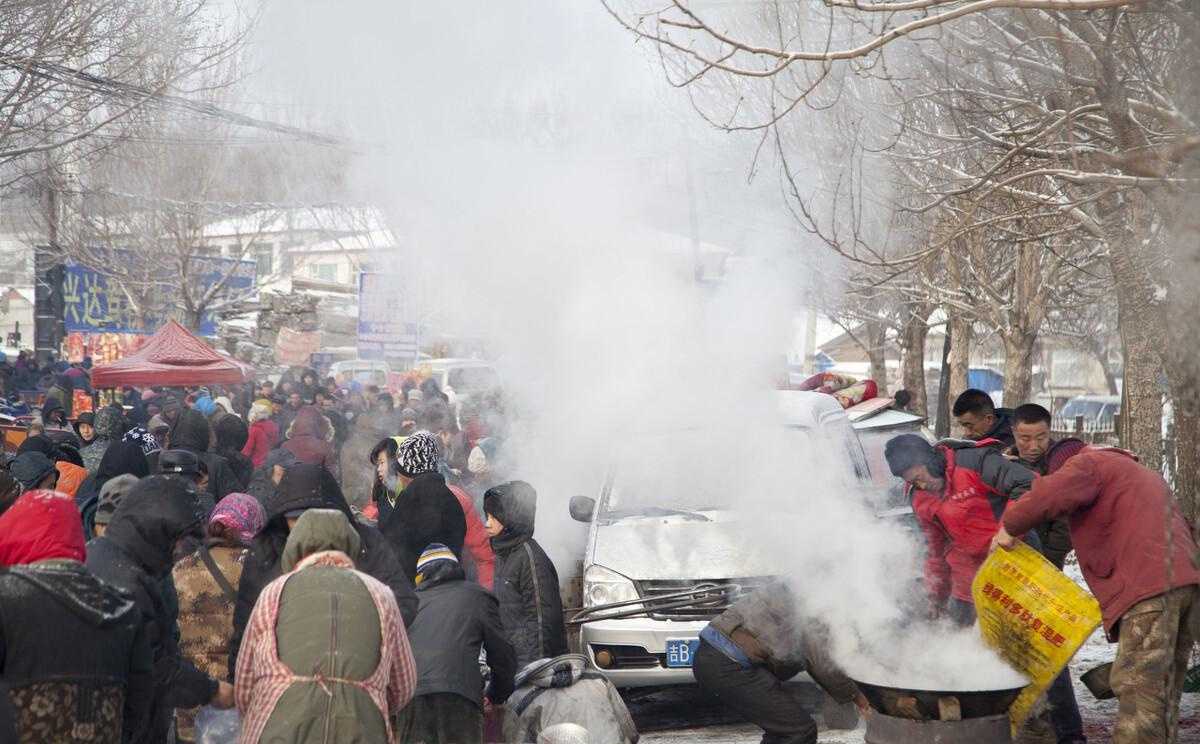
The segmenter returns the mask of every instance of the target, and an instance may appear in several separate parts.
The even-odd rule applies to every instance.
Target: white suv
[[[606,480],[596,499],[576,495],[570,502],[571,517],[591,524],[583,564],[583,608],[580,619],[580,649],[617,687],[640,687],[694,683],[691,668],[700,630],[741,595],[766,583],[779,566],[769,556],[755,550],[755,526],[735,511],[696,504],[694,508],[655,506],[628,503],[622,496],[619,472]],[[862,448],[845,412],[832,397],[815,392],[779,392],[786,429],[799,430],[798,447],[809,437],[818,436],[836,444],[835,449],[845,453],[847,469],[865,485],[871,475]]]

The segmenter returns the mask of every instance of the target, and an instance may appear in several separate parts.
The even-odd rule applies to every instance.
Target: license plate
[[[666,643],[666,659],[668,668],[691,668],[699,645],[699,639],[669,639]]]

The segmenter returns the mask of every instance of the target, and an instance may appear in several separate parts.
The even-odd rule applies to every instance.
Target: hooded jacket
[[[81,454],[86,468],[90,474],[94,474],[97,470],[106,451],[112,443],[120,441],[125,432],[125,425],[123,411],[112,406],[104,406],[95,415],[93,421],[95,437],[92,443],[82,449]]]
[[[242,451],[248,441],[248,430],[244,421],[236,415],[229,414],[221,417],[214,426],[217,454],[224,458],[236,477],[240,486],[239,491],[244,491],[249,485],[253,474],[254,464]]]
[[[279,436],[279,430],[277,424],[270,418],[254,420],[249,426],[247,442],[242,449],[242,454],[248,457],[255,468],[261,467],[265,462],[268,454],[278,444]]]
[[[1070,532],[1085,580],[1101,607],[1104,627],[1110,639],[1116,641],[1120,619],[1134,604],[1177,587],[1200,584],[1200,571],[1195,564],[1200,551],[1168,485],[1158,473],[1139,464],[1129,452],[1113,448],[1088,447],[1068,460],[1057,472],[1038,479],[1025,497],[1010,506],[1003,519],[1005,529],[1016,536],[1048,520],[1064,516],[1069,520]]]
[[[399,557],[403,569],[410,579],[415,579],[417,561],[422,551],[430,544],[439,543],[446,545],[461,559],[466,532],[466,518],[456,496],[450,491],[441,475],[432,471],[417,475],[398,495],[394,509],[381,511],[379,529],[388,539]]]
[[[192,707],[209,702],[217,691],[217,681],[204,674],[182,657],[178,644],[178,604],[174,586],[170,579],[175,544],[182,537],[198,534],[203,517],[196,494],[178,478],[152,476],[142,480],[119,504],[104,535],[88,543],[87,567],[100,578],[132,596],[149,643],[154,663],[154,687],[149,724],[136,741],[157,744],[166,740],[174,707]]]
[[[390,589],[375,579],[354,569],[350,556],[361,551],[361,537],[341,510],[310,509],[300,518],[285,545],[282,557],[283,576],[272,581],[263,591],[254,608],[236,670],[236,699],[242,722],[241,741],[324,744],[328,742],[367,743],[392,741],[391,719],[411,699],[416,680],[415,667],[403,623]]]
[[[476,583],[466,581],[461,564],[446,560],[429,567],[417,589],[420,606],[408,634],[418,669],[418,682],[415,695],[454,693],[482,707],[483,684],[478,661],[481,647],[485,649],[492,674],[486,695],[494,704],[503,704],[512,693],[516,664],[513,648],[505,637],[496,597]]]
[[[533,537],[536,512],[536,493],[530,485],[519,480],[491,488],[484,496],[485,512],[497,518],[504,526],[503,532],[490,540],[496,557],[494,589],[500,605],[500,613],[506,634],[514,648],[519,666],[535,660],[564,654],[568,650],[558,578],[554,565]]]
[[[265,506],[267,524],[256,538],[244,565],[235,606],[228,668],[231,679],[237,665],[237,657],[248,619],[263,588],[282,574],[281,562],[289,534],[285,515],[290,511],[314,509],[334,509],[344,513],[360,537],[360,546],[353,558],[357,569],[382,582],[391,589],[406,625],[411,624],[419,604],[411,581],[402,569],[396,556],[385,537],[377,529],[357,522],[331,474],[319,466],[298,464],[289,468]]]
[[[315,406],[308,405],[299,409],[286,431],[287,440],[282,447],[288,450],[301,462],[316,465],[321,465],[336,473],[337,469],[335,450],[332,442],[333,430],[329,422]]]
[[[24,566],[14,566],[0,572],[0,674],[18,714],[19,742],[134,742],[134,733],[145,730],[153,696],[153,665],[148,640],[133,602],[94,576],[79,561],[53,560]]]
[[[230,493],[244,490],[224,458],[209,451],[212,438],[212,429],[207,419],[199,412],[193,409],[186,409],[181,411],[177,420],[170,430],[168,442],[171,449],[183,449],[193,453],[206,464],[208,471],[208,479],[207,490],[209,497],[203,504],[206,512],[210,512],[217,501]]]
[[[1018,498],[1030,488],[1035,474],[1023,466],[1005,458],[992,440],[944,440],[936,445],[935,453],[943,458],[945,486],[940,494],[910,488],[912,508],[926,539],[927,547],[924,569],[926,589],[932,604],[940,608],[949,597],[972,603],[971,584],[979,568],[987,557],[991,539],[999,528],[999,521],[1010,501]]]
[[[94,532],[95,513],[101,490],[106,483],[113,478],[128,474],[140,479],[149,475],[149,466],[140,446],[132,442],[119,441],[108,446],[96,471],[81,484],[75,496],[83,521],[86,536],[90,539]]]

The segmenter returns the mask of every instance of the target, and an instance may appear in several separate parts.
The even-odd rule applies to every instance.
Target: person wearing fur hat
[[[566,634],[557,572],[551,560],[533,537],[535,523],[537,494],[531,485],[522,481],[512,481],[492,488],[484,496],[486,527],[495,555],[494,590],[500,603],[500,612],[506,633],[516,652],[519,664],[523,665],[538,659],[558,656],[567,652]]]
[[[503,704],[513,692],[516,663],[512,646],[505,638],[496,597],[477,584],[465,580],[465,573],[453,551],[443,544],[431,544],[420,556],[417,567],[417,593],[421,604],[408,632],[418,672],[414,700],[400,715],[400,741],[430,744],[481,744],[483,740],[484,703]],[[486,650],[491,676],[485,691],[478,662],[481,648]]]
[[[1082,441],[1071,439],[1060,441],[1047,455],[1047,475],[1036,480],[1028,494],[1007,508],[991,546],[1012,549],[1021,535],[1050,519],[1066,517],[1083,576],[1100,604],[1103,626],[1110,642],[1119,644],[1109,682],[1119,701],[1113,744],[1165,744],[1177,740],[1180,696],[1200,621],[1200,571],[1195,560],[1200,551],[1171,488],[1159,473],[1140,464],[1130,452],[1114,448],[1088,446]]]
[[[417,560],[425,547],[433,543],[445,544],[461,558],[466,532],[466,520],[458,501],[438,471],[440,452],[438,438],[428,431],[419,431],[399,442],[392,467],[401,490],[395,501],[395,508],[380,512],[379,528],[392,544],[406,573],[415,581]]]

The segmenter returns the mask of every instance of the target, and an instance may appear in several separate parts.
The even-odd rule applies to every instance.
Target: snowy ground
[[[630,702],[630,708],[643,734],[641,741],[647,744],[687,744],[693,742],[715,742],[734,744],[758,742],[763,732],[756,727],[739,722],[717,703],[706,699],[693,688],[666,692]],[[1079,680],[1081,674],[1115,657],[1116,646],[1107,642],[1102,629],[1098,629],[1071,661],[1072,675],[1087,737],[1092,744],[1110,744],[1112,724],[1116,715],[1117,701],[1097,701]],[[1200,694],[1185,694],[1182,701],[1179,742],[1200,742]],[[854,731],[822,731],[819,740],[820,744],[864,744],[865,730],[861,727]],[[1052,739],[1029,732],[1021,737],[1020,744],[1054,744]],[[1077,565],[1067,565],[1066,573],[1079,584],[1085,586]]]

